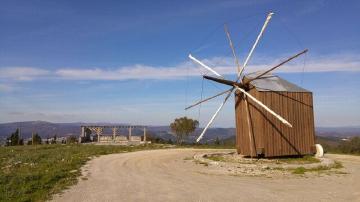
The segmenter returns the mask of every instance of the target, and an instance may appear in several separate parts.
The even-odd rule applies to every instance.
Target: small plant
[[[217,155],[209,155],[211,156],[206,156],[204,157],[213,161],[225,161],[225,158],[223,156]]]
[[[194,158],[192,157],[186,157],[182,160],[192,160]]]
[[[321,166],[323,165],[313,168],[308,168],[308,169],[303,167],[299,167],[295,169],[292,170],[292,173],[295,174],[305,174],[307,172],[321,172],[333,169],[338,169],[343,168],[343,166],[340,162],[336,161],[335,161],[333,165],[329,166]]]
[[[338,169],[343,168],[343,166],[341,162],[337,161],[335,161],[333,167],[332,168]]]
[[[303,167],[299,167],[295,169],[291,172],[294,174],[306,174],[304,173],[308,170]]]
[[[284,163],[299,164],[304,164],[319,163],[320,161],[320,160],[314,157],[309,155],[305,155],[305,156],[289,158],[280,158],[276,160],[280,163]]]

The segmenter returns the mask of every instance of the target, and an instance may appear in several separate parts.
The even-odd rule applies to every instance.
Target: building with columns
[[[150,143],[150,142],[146,140],[146,126],[132,125],[90,125],[88,126],[81,126],[81,133],[79,138],[79,142],[82,143],[90,142],[101,143],[113,144],[130,145],[135,145],[139,144]],[[132,133],[134,129],[140,130],[144,131],[142,136],[133,136]],[[113,134],[105,134],[104,131],[106,129],[111,129],[112,133]],[[127,134],[119,134],[119,130],[127,130]]]

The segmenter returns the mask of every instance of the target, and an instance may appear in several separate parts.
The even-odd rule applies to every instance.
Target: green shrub
[[[353,154],[360,154],[360,137],[354,137],[349,140],[351,141],[343,141],[338,147],[338,148],[342,153]]]

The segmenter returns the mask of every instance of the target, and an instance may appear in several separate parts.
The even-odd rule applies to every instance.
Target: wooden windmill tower
[[[230,86],[230,89],[200,101],[186,108],[189,109],[197,105],[222,95],[226,95],[224,99],[196,141],[200,141],[233,92],[235,92],[236,134],[236,146],[238,153],[248,156],[263,156],[268,157],[277,156],[300,155],[315,153],[314,136],[314,123],[313,112],[312,93],[306,90],[276,76],[271,75],[272,71],[308,51],[307,49],[287,59],[266,71],[244,75],[243,72],[249,61],[273,14],[269,13],[262,28],[242,66],[240,66],[231,38],[226,26],[225,30],[235,62],[237,69],[237,77],[235,81],[227,80],[220,74],[190,54],[189,58],[215,75],[217,77],[207,76],[202,76],[206,79]]]

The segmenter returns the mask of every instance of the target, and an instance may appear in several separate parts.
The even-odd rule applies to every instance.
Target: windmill
[[[208,71],[216,76],[208,76],[204,75],[203,78],[225,85],[232,86],[227,90],[219,93],[215,95],[199,101],[192,105],[186,108],[186,110],[217,97],[225,95],[224,99],[211,118],[199,136],[196,141],[199,142],[202,138],[228,100],[231,95],[235,92],[235,97],[243,102],[243,109],[246,113],[245,117],[239,117],[242,119],[246,119],[248,135],[248,142],[250,151],[249,156],[256,156],[258,152],[254,142],[254,137],[252,124],[251,113],[249,109],[249,105],[254,106],[259,110],[267,114],[281,123],[284,127],[291,128],[294,126],[282,116],[277,113],[249,92],[252,86],[251,84],[255,81],[268,78],[270,73],[281,66],[307,52],[308,50],[306,49],[292,56],[269,69],[250,78],[246,77],[243,73],[251,58],[253,53],[257,46],[266,28],[274,13],[270,12],[267,16],[263,25],[242,66],[240,64],[236,54],[234,46],[231,39],[230,34],[226,25],[224,26],[226,34],[234,59],[237,71],[237,78],[233,81],[225,79],[222,75],[190,54],[189,53],[189,58],[195,63],[206,69]],[[306,149],[307,152],[300,152],[294,147],[295,154],[309,153],[309,149]],[[279,156],[283,155],[287,155],[290,153],[283,152],[275,155]],[[312,141],[310,141],[311,147],[313,147]],[[312,105],[312,98],[311,103]]]

